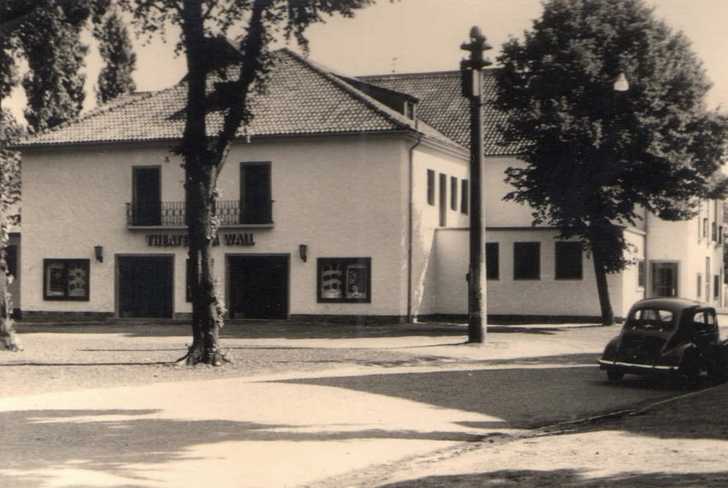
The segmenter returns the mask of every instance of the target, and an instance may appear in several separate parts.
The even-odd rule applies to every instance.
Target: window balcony
[[[182,201],[174,201],[176,202],[126,203],[127,228],[132,229],[156,229],[160,228],[173,229],[183,229],[187,227],[186,203]],[[220,220],[220,226],[230,228],[261,227],[273,227],[272,210],[273,201],[269,200],[245,207],[238,200],[221,200],[215,202],[214,213]]]

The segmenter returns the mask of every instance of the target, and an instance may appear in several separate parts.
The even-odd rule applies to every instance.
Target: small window
[[[719,298],[720,294],[720,276],[718,275],[714,275],[713,294],[713,299],[716,300]]]
[[[702,275],[701,273],[697,273],[697,296],[699,299],[702,295]]]
[[[485,253],[486,261],[486,276],[488,280],[499,280],[499,243],[495,242],[486,243]]]
[[[711,237],[712,241],[717,242],[718,238],[717,228],[717,224],[716,222],[712,222],[711,227]]]
[[[634,312],[633,316],[629,319],[625,325],[626,328],[639,329],[643,329],[647,330],[652,329],[658,329],[665,330],[673,327],[673,323],[674,315],[672,311],[663,309],[656,309],[648,308],[646,309],[640,309]]]
[[[703,237],[707,238],[708,236],[708,230],[709,226],[708,222],[708,218],[704,218],[703,221]]]
[[[427,169],[427,203],[432,206],[434,206],[435,200],[435,171]]]
[[[646,284],[646,272],[645,261],[643,260],[639,260],[638,263],[638,282],[637,284],[639,288],[645,288]]]
[[[451,189],[450,202],[452,210],[457,211],[458,197],[458,179],[455,177],[451,177]]]
[[[44,300],[64,300],[89,301],[89,296],[90,283],[89,265],[90,261],[86,259],[44,259]]]
[[[317,258],[317,298],[319,303],[333,302],[346,303],[371,303],[371,258]]]
[[[514,245],[514,280],[536,280],[540,279],[540,242],[516,242]]]
[[[693,325],[696,330],[701,331],[710,331],[714,329],[716,325],[716,321],[714,316],[712,312],[708,310],[703,310],[695,313],[693,317]]]
[[[582,246],[580,242],[556,242],[555,249],[555,279],[560,280],[581,280],[583,277],[582,254]]]
[[[469,206],[469,183],[467,179],[463,179],[461,182],[461,213],[467,215]]]
[[[439,199],[439,226],[447,226],[447,175],[440,173],[439,176],[439,192],[440,190]]]

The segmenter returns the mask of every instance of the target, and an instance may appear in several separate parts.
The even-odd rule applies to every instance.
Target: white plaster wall
[[[583,253],[583,280],[555,280],[555,230],[524,229],[520,230],[486,230],[486,242],[499,242],[499,279],[487,281],[487,309],[489,315],[549,315],[572,316],[600,316],[600,310],[592,261],[587,254]],[[438,265],[437,298],[436,314],[461,314],[467,312],[467,284],[464,279],[468,266],[468,229],[439,229],[436,240]],[[513,280],[513,242],[541,242],[541,280]],[[616,314],[624,308],[623,280],[621,274],[608,275],[611,302]]]
[[[533,220],[530,207],[511,201],[504,201],[503,197],[515,189],[505,181],[506,176],[505,171],[510,167],[522,167],[526,164],[518,159],[511,157],[487,157],[484,162],[485,170],[485,199],[488,219],[486,226],[491,227],[508,227],[531,226]]]
[[[621,307],[617,308],[613,303],[615,315],[623,317],[626,317],[630,307],[636,302],[646,297],[646,288],[639,286],[638,260],[644,260],[645,242],[645,234],[638,229],[625,229],[625,238],[630,247],[627,252],[628,257],[633,263],[625,268],[620,275],[622,283],[622,294]],[[646,275],[650,272],[646,266],[645,271]]]
[[[461,190],[461,180],[469,179],[468,163],[466,159],[447,156],[421,145],[413,151],[413,272],[412,315],[426,315],[435,313],[438,296],[438,285],[442,280],[438,273],[441,268],[438,264],[440,254],[436,248],[435,232],[439,227],[439,174],[446,174],[448,178],[447,227],[460,227],[468,223],[468,215],[462,213],[460,208]],[[435,205],[429,205],[427,201],[427,169],[435,170]],[[453,175],[459,180],[457,211],[450,208],[450,179]]]
[[[239,198],[239,162],[244,161],[271,161],[274,229],[249,229],[255,234],[256,244],[253,248],[215,247],[213,253],[219,278],[224,281],[224,253],[273,253],[290,254],[290,314],[406,314],[406,273],[402,272],[403,260],[406,266],[405,228],[407,220],[405,166],[409,144],[403,137],[375,137],[355,137],[305,138],[237,145],[233,147],[219,182],[223,199],[234,200]],[[183,201],[182,172],[178,159],[171,158],[165,146],[108,145],[67,149],[57,148],[25,152],[23,164],[23,236],[22,283],[23,309],[35,311],[115,311],[115,254],[171,254],[175,256],[175,312],[187,312],[191,307],[184,301],[186,248],[149,248],[144,239],[147,232],[128,231],[125,218],[125,204],[131,200],[132,166],[160,165],[162,169],[162,201]],[[316,257],[372,257],[372,304],[316,304]],[[87,258],[91,260],[91,294],[88,302],[43,301],[43,258]],[[105,262],[96,263],[93,254],[95,244],[104,246]],[[298,257],[298,244],[307,244],[309,259],[305,264]]]
[[[722,223],[722,205],[716,206],[714,201],[703,201],[697,216],[687,221],[666,221],[650,214],[647,221],[648,234],[647,255],[650,262],[658,261],[679,262],[679,274],[678,295],[682,297],[708,303],[717,306],[722,306],[720,292],[718,299],[714,299],[713,280],[715,275],[720,276],[719,280],[722,284],[723,257],[722,244],[712,238],[712,222]],[[710,296],[706,298],[706,258],[710,258],[709,288]],[[708,218],[708,236],[703,235],[703,218]],[[698,273],[702,275],[702,284],[700,296],[697,289]]]

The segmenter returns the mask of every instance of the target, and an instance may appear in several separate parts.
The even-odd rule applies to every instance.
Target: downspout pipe
[[[416,142],[409,148],[408,175],[408,231],[407,254],[407,314],[406,319],[407,323],[413,323],[414,320],[412,308],[413,296],[413,249],[414,205],[414,192],[413,188],[414,180],[414,150],[422,143],[423,133],[418,133]]]

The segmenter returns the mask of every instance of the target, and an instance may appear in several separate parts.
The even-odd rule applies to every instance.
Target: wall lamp
[[[94,250],[95,258],[97,262],[102,263],[103,261],[103,246],[99,245],[95,245]]]
[[[307,261],[307,254],[308,246],[305,244],[300,244],[299,247],[299,256],[302,261],[305,262]]]

